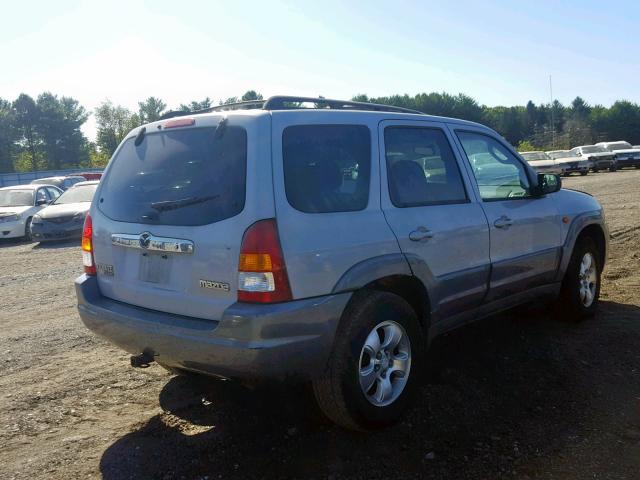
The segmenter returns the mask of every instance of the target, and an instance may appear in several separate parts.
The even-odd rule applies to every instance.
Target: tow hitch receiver
[[[130,360],[131,366],[135,368],[148,368],[150,364],[154,361],[154,356],[148,352],[144,352],[138,355],[131,355]]]

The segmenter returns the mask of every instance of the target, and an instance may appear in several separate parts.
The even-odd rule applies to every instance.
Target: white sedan
[[[24,238],[30,241],[30,227],[33,216],[39,211],[45,207],[59,196],[63,192],[58,188],[51,185],[32,185],[30,184],[0,188],[0,238]]]
[[[549,173],[561,175],[565,173],[563,166],[559,164],[544,152],[540,151],[530,151],[528,152],[519,152],[522,157],[539,173]]]

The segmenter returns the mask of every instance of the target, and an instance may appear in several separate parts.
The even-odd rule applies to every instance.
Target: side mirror
[[[554,174],[537,173],[538,185],[536,189],[536,196],[541,196],[559,191],[562,186],[561,176]]]
[[[36,206],[41,206],[47,204],[48,204],[48,200],[42,199],[36,201]]]

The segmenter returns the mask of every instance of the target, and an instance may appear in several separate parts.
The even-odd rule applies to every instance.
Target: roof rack
[[[313,109],[359,110],[418,114],[423,115],[420,111],[401,107],[365,102],[348,101],[322,98],[289,96],[273,96],[265,100],[252,100],[233,103],[216,106],[194,111],[170,111],[161,116],[160,120],[186,115],[235,110],[254,109],[272,110]],[[301,105],[307,103],[312,103],[315,107],[309,108]]]
[[[358,110],[375,111],[396,112],[418,114],[423,114],[423,112],[406,108],[387,105],[364,102],[349,101],[321,98],[306,97],[286,96],[273,96],[266,100],[262,108],[266,110],[300,109],[309,108],[296,105],[302,103],[313,103],[317,109],[326,109]]]

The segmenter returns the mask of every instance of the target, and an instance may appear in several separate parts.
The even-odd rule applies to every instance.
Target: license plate
[[[171,257],[163,254],[154,254],[146,252],[141,255],[140,260],[139,277],[141,281],[159,284],[164,284],[168,283],[171,265]]]

